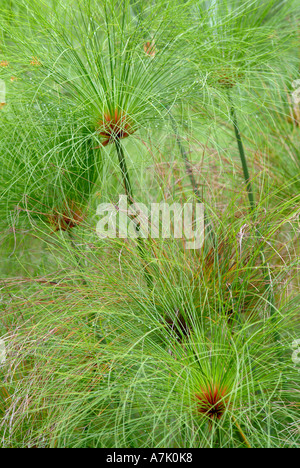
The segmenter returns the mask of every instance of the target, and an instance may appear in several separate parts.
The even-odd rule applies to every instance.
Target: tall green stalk
[[[231,108],[230,108],[233,125],[234,127],[235,135],[239,151],[241,161],[247,190],[249,201],[252,212],[255,208],[255,203],[252,185],[250,181],[250,177],[246,158],[242,140],[238,124],[237,119],[235,108],[231,102]]]
[[[228,92],[230,103],[230,110],[239,152],[243,170],[247,190],[251,213],[254,214],[255,209],[256,207],[253,189],[251,184],[249,172],[245,153],[241,135],[238,124],[236,112],[235,107],[231,99],[230,93]],[[260,252],[262,263],[263,272],[266,284],[266,290],[268,293],[268,300],[270,307],[270,314],[272,318],[275,315],[276,309],[274,302],[275,301],[271,275],[269,265],[265,258],[264,252],[263,245],[261,245]],[[274,340],[279,341],[280,337],[278,333],[274,331]],[[260,238],[260,234],[259,230],[255,227],[255,232],[258,239]]]
[[[125,191],[129,201],[129,204],[132,205],[134,201],[132,187],[129,175],[125,157],[123,148],[121,143],[119,139],[116,139],[115,142],[119,163],[120,168],[122,175]],[[137,239],[137,246],[140,257],[142,261],[144,273],[147,285],[151,292],[153,288],[153,279],[147,270],[146,259],[146,254],[144,244],[142,239],[139,236]],[[137,230],[138,232],[141,226],[137,223]]]
[[[170,112],[171,123],[176,137],[176,141],[180,151],[183,160],[185,164],[186,172],[190,180],[191,185],[195,196],[198,202],[202,204],[203,203],[203,199],[200,193],[199,188],[194,176],[191,163],[185,150],[183,146],[181,137],[180,137],[176,123],[174,118]],[[214,230],[211,222],[205,210],[204,213],[204,220],[205,228],[207,228],[208,234],[214,246],[216,246],[216,240]]]

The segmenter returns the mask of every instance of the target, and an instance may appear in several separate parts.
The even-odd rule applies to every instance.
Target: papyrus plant
[[[51,118],[63,123],[71,129],[75,125],[85,133],[87,142],[100,152],[102,157],[114,162],[115,157],[110,150],[111,146],[115,149],[125,191],[131,202],[134,200],[133,185],[130,178],[124,151],[123,140],[131,138],[140,138],[140,132],[163,123],[166,112],[166,106],[174,102],[179,84],[184,74],[180,67],[182,58],[169,53],[174,41],[164,29],[164,17],[157,17],[156,9],[162,14],[159,5],[149,9],[145,22],[132,13],[129,2],[105,2],[99,7],[98,2],[80,2],[75,6],[71,4],[64,4],[54,9],[52,3],[45,3],[43,11],[39,8],[40,2],[34,1],[26,11],[27,38],[24,42],[24,31],[19,29],[19,22],[3,22],[7,39],[5,51],[16,75],[22,73],[22,85],[17,94],[11,97],[16,114],[19,101],[26,105],[37,106],[41,101],[51,108]],[[155,55],[149,53],[145,47],[147,30],[149,35],[148,39],[154,40],[157,47]],[[145,250],[139,238],[138,247],[144,257]],[[165,15],[169,14],[167,9]]]

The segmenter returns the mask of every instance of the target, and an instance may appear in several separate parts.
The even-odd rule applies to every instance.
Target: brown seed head
[[[217,383],[212,384],[208,384],[202,387],[199,392],[195,395],[197,402],[197,409],[198,413],[208,416],[212,420],[220,419],[224,413],[226,409],[228,402],[226,398],[227,388]]]
[[[66,206],[64,211],[61,214],[57,209],[53,210],[52,214],[48,216],[50,224],[53,226],[54,231],[56,232],[60,230],[63,231],[67,231],[79,225],[84,221],[85,215],[82,209],[73,202],[71,202],[69,206]]]
[[[241,73],[237,73],[230,71],[232,70],[221,69],[218,74],[218,82],[221,86],[229,89],[234,87],[243,76],[243,74]]]
[[[108,144],[120,139],[125,138],[132,134],[135,130],[133,128],[132,123],[129,117],[123,112],[116,109],[112,113],[108,111],[104,113],[104,118],[98,122],[98,125],[97,125],[99,133],[104,139],[101,146],[107,146]]]
[[[154,57],[156,53],[155,46],[155,45],[154,41],[151,42],[149,41],[145,43],[143,47],[146,54],[151,57]]]

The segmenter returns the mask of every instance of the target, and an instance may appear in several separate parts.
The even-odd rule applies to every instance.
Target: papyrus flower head
[[[112,111],[105,111],[102,119],[97,123],[98,132],[102,138],[103,136],[102,146],[106,146],[110,143],[127,137],[136,131],[134,130],[132,121],[128,115],[124,112],[120,110],[116,109]]]
[[[155,56],[156,52],[155,45],[154,41],[147,41],[144,45],[144,51],[148,56],[153,57]]]
[[[199,391],[195,395],[197,412],[208,417],[212,420],[220,419],[225,412],[228,406],[228,391],[225,385],[218,382],[212,382],[202,383],[199,387]]]
[[[55,232],[60,231],[67,231],[76,227],[80,225],[84,220],[85,214],[81,207],[76,204],[75,202],[71,201],[67,206],[67,202],[62,210],[54,209],[52,213],[49,216],[49,221]]]

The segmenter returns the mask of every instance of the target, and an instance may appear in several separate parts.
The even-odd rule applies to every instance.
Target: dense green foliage
[[[2,447],[126,447],[294,448],[299,446],[299,395],[300,365],[297,348],[299,335],[300,77],[300,8],[297,0],[76,0],[1,0],[0,22],[0,246],[1,252],[0,337],[6,348],[6,360],[0,364],[0,435]],[[205,240],[201,249],[187,250],[183,239],[100,239],[96,232],[98,204],[119,202],[119,194],[128,195],[130,202],[155,203],[205,203]]]

